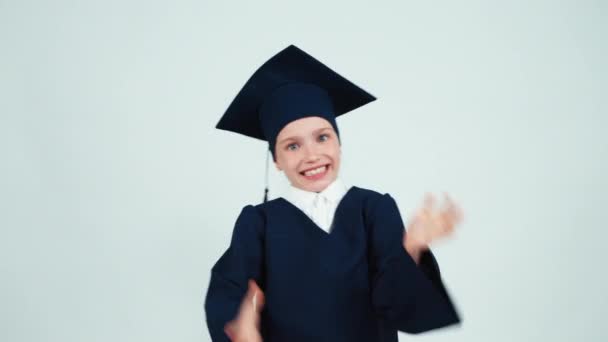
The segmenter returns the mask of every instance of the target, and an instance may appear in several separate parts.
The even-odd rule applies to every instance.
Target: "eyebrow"
[[[299,136],[292,136],[285,138],[278,142],[277,145],[281,145],[282,144],[286,141],[290,140],[294,140],[297,138],[299,138]],[[313,131],[313,135],[332,128],[331,126],[325,126],[327,127],[320,128]]]

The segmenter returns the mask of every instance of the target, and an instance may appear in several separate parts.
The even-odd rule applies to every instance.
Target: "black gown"
[[[424,252],[418,266],[401,245],[405,227],[394,199],[390,195],[352,186],[340,201],[335,213],[331,233],[325,232],[298,208],[281,197],[256,206],[248,205],[243,208],[235,224],[230,246],[213,267],[205,304],[206,317],[209,331],[213,341],[229,341],[223,330],[226,323],[235,317],[247,288],[248,279],[254,279],[264,292],[266,301],[261,317],[261,331],[264,342],[337,341],[360,342],[398,342],[397,330],[410,333],[418,333],[458,323],[460,319],[441,279],[437,262],[430,251]]]

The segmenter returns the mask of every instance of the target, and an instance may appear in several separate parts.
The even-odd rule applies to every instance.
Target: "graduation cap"
[[[305,117],[316,116],[326,119],[339,135],[335,118],[375,100],[375,97],[343,77],[294,45],[290,45],[272,57],[256,70],[236,96],[216,126],[216,128],[241,134],[268,142],[270,151],[274,160],[276,139],[281,129],[291,122]],[[264,203],[267,199],[268,186],[266,182]],[[268,160],[266,170],[266,180],[268,171]]]

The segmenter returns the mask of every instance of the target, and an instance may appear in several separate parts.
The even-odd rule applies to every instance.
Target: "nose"
[[[318,161],[320,158],[320,154],[318,149],[316,145],[314,144],[306,144],[304,147],[305,158],[305,162],[309,163],[313,163]]]

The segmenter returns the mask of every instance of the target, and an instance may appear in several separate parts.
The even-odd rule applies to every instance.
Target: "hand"
[[[463,217],[461,209],[454,203],[446,193],[444,193],[445,202],[440,210],[436,207],[434,197],[430,194],[426,194],[423,207],[417,211],[414,217],[408,227],[403,239],[403,244],[407,251],[417,261],[421,252],[427,249],[431,243],[437,240],[448,236],[452,234],[456,225],[460,223]]]
[[[248,284],[248,290],[241,304],[237,317],[233,320],[227,323],[224,330],[232,342],[262,342],[261,334],[259,330],[260,326],[260,313],[264,305],[265,299],[264,293],[263,293],[254,280],[250,280]]]

